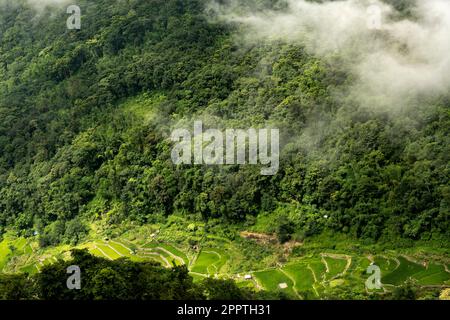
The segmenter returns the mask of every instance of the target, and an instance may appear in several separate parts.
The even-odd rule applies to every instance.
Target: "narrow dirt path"
[[[255,283],[256,288],[259,290],[265,290],[264,286],[254,277],[255,278],[251,280]]]
[[[319,297],[319,294],[315,286],[316,283],[319,283],[315,273],[313,269],[311,268],[309,264],[308,264],[307,268],[310,270],[313,276],[315,282],[312,286],[313,289],[317,297]]]
[[[401,257],[402,257],[409,261],[410,262],[417,264],[422,265],[422,263],[409,256],[402,254],[401,253]]]
[[[308,263],[307,267],[312,273],[313,277],[315,282],[318,282],[318,280],[314,271],[310,266]]]
[[[208,277],[208,275],[202,274],[203,273],[193,272],[189,272],[192,274],[206,278]]]
[[[352,258],[351,256],[347,256],[347,263],[345,267],[343,272],[341,274],[342,276],[346,274],[350,268],[352,263]]]
[[[329,273],[330,270],[327,262],[324,256],[325,255],[321,255],[321,260],[325,266],[326,268],[326,273]],[[325,276],[324,277],[325,279]]]

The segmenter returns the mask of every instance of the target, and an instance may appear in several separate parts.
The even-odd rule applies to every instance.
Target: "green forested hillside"
[[[81,30],[66,30],[66,9],[48,9],[37,12],[22,1],[1,5],[0,18],[0,234],[12,228],[25,237],[37,232],[41,246],[79,242],[89,231],[90,223],[101,220],[112,226],[131,221],[140,224],[161,222],[174,213],[207,221],[254,224],[257,216],[269,217],[264,232],[281,234],[281,240],[299,240],[330,231],[369,241],[420,240],[436,240],[449,243],[450,175],[450,99],[446,93],[415,100],[413,108],[395,113],[358,108],[352,96],[337,99],[337,91],[343,96],[354,80],[346,66],[348,59],[337,56],[326,59],[315,56],[301,46],[280,41],[245,41],[238,36],[245,26],[223,22],[206,9],[204,1],[159,0],[143,1],[79,0],[83,15]],[[209,127],[242,128],[267,126],[280,128],[282,145],[280,171],[272,177],[261,176],[258,168],[247,166],[174,166],[171,161],[170,130],[177,124],[189,124],[199,118]],[[259,6],[280,7],[278,1],[260,1]]]

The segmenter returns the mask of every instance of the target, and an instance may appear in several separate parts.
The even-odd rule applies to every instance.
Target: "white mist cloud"
[[[351,69],[359,80],[355,85],[355,92],[363,93],[365,97],[384,97],[390,105],[399,103],[416,95],[446,92],[450,89],[450,0],[416,0],[415,20],[389,18],[396,13],[394,8],[378,0],[363,1],[347,0],[319,3],[308,2],[304,0],[287,0],[288,6],[286,10],[254,12],[245,15],[235,14],[223,7],[217,7],[222,17],[230,21],[242,23],[250,27],[249,37],[264,40],[281,40],[304,45],[314,54],[326,57],[336,52],[342,54],[351,63]],[[370,28],[376,12],[380,13],[380,28]]]
[[[72,0],[27,0],[27,2],[34,6],[37,9],[43,9],[48,6],[60,6],[72,4],[76,4],[76,1]]]
[[[31,5],[37,10],[41,10],[48,6],[59,6],[71,4],[76,4],[76,0],[0,0],[0,4],[3,5],[13,5],[18,3],[19,2],[23,2],[27,3]]]
[[[40,6],[43,7],[47,5],[52,5],[65,4],[71,2],[68,0],[26,0],[30,3],[36,6]]]

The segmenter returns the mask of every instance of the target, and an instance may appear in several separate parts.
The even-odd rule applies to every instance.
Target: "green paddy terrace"
[[[280,244],[263,245],[252,240],[237,236],[233,241],[220,236],[208,235],[202,231],[202,224],[185,228],[190,235],[150,226],[145,230],[129,231],[119,236],[105,237],[89,240],[77,246],[63,246],[48,248],[39,248],[35,239],[16,238],[10,235],[5,236],[0,243],[0,268],[3,273],[36,273],[45,265],[70,256],[70,250],[74,248],[89,250],[91,254],[111,260],[126,258],[136,261],[156,261],[167,267],[178,265],[186,265],[195,281],[210,277],[235,279],[239,286],[250,287],[254,289],[279,292],[292,299],[318,299],[331,290],[338,288],[350,288],[362,294],[369,294],[364,285],[368,277],[366,270],[370,264],[375,264],[381,268],[383,293],[412,279],[418,286],[440,288],[450,287],[450,275],[447,258],[437,255],[431,257],[411,252],[407,254],[388,250],[382,253],[375,253],[362,248],[345,252],[341,249],[327,249],[315,244],[300,244],[288,250]]]

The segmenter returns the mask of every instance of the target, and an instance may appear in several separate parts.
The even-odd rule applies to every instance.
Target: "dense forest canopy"
[[[450,178],[450,97],[447,90],[415,95],[398,108],[397,102],[379,93],[360,99],[363,87],[349,65],[360,62],[356,45],[346,51],[316,52],[306,43],[285,38],[248,37],[253,26],[240,19],[228,20],[230,12],[246,14],[250,12],[285,12],[292,1],[255,1],[214,3],[197,0],[115,0],[77,1],[82,11],[82,29],[67,31],[65,6],[38,7],[23,1],[1,1],[0,20],[0,233],[12,228],[25,235],[39,234],[41,246],[78,241],[88,232],[88,221],[103,220],[112,225],[128,220],[143,224],[159,221],[174,213],[235,223],[250,222],[260,213],[269,213],[289,237],[303,238],[329,230],[368,240],[417,239],[449,240]],[[200,118],[206,126],[226,128],[277,127],[281,129],[280,171],[275,176],[262,176],[259,169],[251,166],[174,166],[170,157],[170,129],[181,124],[188,124]],[[418,19],[414,1],[384,1],[393,10],[390,20]],[[385,43],[386,34],[372,34],[377,43]],[[395,86],[399,79],[388,84]]]

